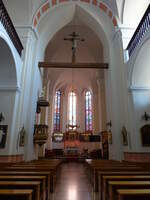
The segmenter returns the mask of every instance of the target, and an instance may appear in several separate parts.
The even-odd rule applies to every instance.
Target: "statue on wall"
[[[6,140],[7,136],[8,126],[6,125],[0,125],[0,148],[5,148],[6,144]]]
[[[46,97],[46,89],[45,85],[42,89],[42,90],[39,96],[39,99],[45,99]]]
[[[128,134],[126,129],[127,128],[123,126],[122,129],[122,142],[124,146],[127,146],[128,144]]]
[[[25,142],[25,136],[26,132],[24,126],[23,126],[19,133],[19,146],[22,147],[24,146]]]

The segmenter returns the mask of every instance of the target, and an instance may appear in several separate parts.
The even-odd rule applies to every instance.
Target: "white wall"
[[[143,125],[148,124],[149,124],[149,121],[145,122],[147,121],[142,120],[142,116],[143,116],[145,112],[150,113],[150,87],[149,66],[150,44],[150,32],[148,32],[143,39],[143,40],[140,45],[136,48],[130,59],[128,63],[128,73],[129,93],[128,92],[129,102],[130,116],[132,116],[130,120],[130,147],[127,151],[138,152],[150,152],[150,148],[148,147],[143,147],[141,141],[141,136],[140,129]]]
[[[17,149],[17,141],[16,139],[18,135],[19,129],[19,124],[15,122],[17,121],[18,113],[17,113],[20,95],[20,90],[21,90],[20,86],[21,78],[22,66],[22,62],[20,57],[17,51],[9,37],[3,26],[0,21],[0,43],[1,47],[0,52],[1,50],[0,57],[0,66],[1,64],[0,73],[0,112],[2,112],[5,118],[5,120],[2,124],[8,125],[8,133],[7,137],[6,148],[0,150],[0,154],[5,155],[15,155],[20,153]]]

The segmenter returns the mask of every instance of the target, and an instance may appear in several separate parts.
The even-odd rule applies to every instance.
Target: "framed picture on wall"
[[[8,129],[8,125],[0,125],[0,149],[1,149],[5,148],[6,144],[7,135]]]
[[[140,131],[141,129],[141,138],[142,146],[150,146],[150,124],[147,124],[142,127],[141,127]]]

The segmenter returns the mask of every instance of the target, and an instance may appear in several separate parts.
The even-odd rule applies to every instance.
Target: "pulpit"
[[[36,145],[37,143],[39,147],[38,150],[38,156],[39,158],[45,156],[43,155],[44,153],[44,145],[46,142],[48,138],[48,126],[46,125],[35,125],[34,130],[34,142]]]

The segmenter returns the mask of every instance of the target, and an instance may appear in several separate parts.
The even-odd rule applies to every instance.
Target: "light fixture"
[[[142,117],[143,120],[148,121],[150,118],[150,116],[146,111]]]

